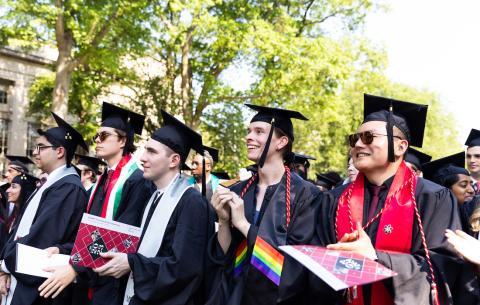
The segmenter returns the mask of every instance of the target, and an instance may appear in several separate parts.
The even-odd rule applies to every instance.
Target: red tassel
[[[435,283],[432,283],[431,287],[431,291],[432,299],[434,305],[440,305],[439,297],[437,288]]]

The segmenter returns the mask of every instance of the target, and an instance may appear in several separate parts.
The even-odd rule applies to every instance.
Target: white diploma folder
[[[40,249],[22,244],[17,244],[17,251],[16,272],[30,275],[35,276],[46,278],[50,277],[52,273],[44,271],[45,268],[59,266],[65,266],[69,264],[70,255],[54,254],[49,258],[46,250]]]

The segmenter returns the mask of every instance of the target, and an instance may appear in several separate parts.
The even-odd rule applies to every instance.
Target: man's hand
[[[250,224],[247,220],[245,216],[244,207],[244,201],[236,194],[232,192],[232,199],[228,203],[230,207],[231,211],[232,224],[246,237],[247,237],[250,226]]]
[[[61,266],[45,268],[44,271],[52,272],[52,275],[46,280],[42,283],[38,289],[41,297],[48,298],[51,296],[53,298],[57,297],[68,285],[74,281],[77,274],[71,265]]]
[[[50,257],[55,254],[59,254],[60,252],[58,247],[48,247],[50,248],[46,248],[45,251],[47,251],[47,257]]]
[[[346,251],[356,253],[373,260],[377,259],[377,255],[369,237],[365,232],[359,222],[357,222],[357,230],[349,234],[345,234],[339,242],[335,244],[331,244],[326,247],[331,250]]]
[[[232,200],[232,192],[228,189],[221,186],[218,186],[216,190],[211,199],[211,203],[215,210],[219,219],[219,222],[226,223],[230,222],[230,207],[228,204],[229,201]]]
[[[96,272],[101,276],[111,276],[117,278],[119,278],[131,271],[128,261],[127,254],[123,253],[106,252],[100,254],[103,258],[110,259],[106,264],[101,267],[92,270]]]
[[[8,293],[10,286],[11,279],[10,274],[4,273],[3,272],[0,276],[0,294],[5,295]]]
[[[480,242],[476,239],[464,232],[460,230],[452,231],[447,229],[445,235],[447,237],[447,241],[455,250],[458,254],[464,257],[468,261],[480,267]]]

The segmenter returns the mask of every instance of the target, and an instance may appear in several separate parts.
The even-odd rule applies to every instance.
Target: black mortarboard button
[[[105,162],[98,158],[84,155],[76,154],[78,158],[77,165],[83,165],[87,167],[91,170],[98,175],[101,174],[100,167],[101,165],[105,166],[106,164]]]
[[[101,126],[114,128],[126,132],[128,136],[133,138],[133,133],[140,135],[142,134],[143,126],[144,126],[145,116],[131,111],[103,101],[102,110],[102,122]]]
[[[10,165],[17,167],[22,170],[19,171],[28,172],[28,165],[30,164],[34,164],[34,162],[29,158],[25,156],[18,156],[10,155],[6,155],[6,158],[10,161]]]
[[[480,130],[472,129],[465,143],[466,146],[469,147],[480,146]]]
[[[204,150],[208,152],[212,158],[215,163],[217,163],[219,160],[219,150],[215,148],[206,146],[203,146]]]
[[[426,163],[422,165],[422,169],[424,178],[428,179],[442,185],[445,178],[451,175],[460,174],[469,175],[468,171],[465,168],[465,152],[461,152],[439,159]]]
[[[429,155],[419,151],[411,147],[409,147],[406,155],[404,160],[414,165],[417,169],[422,170],[422,164],[429,162],[432,158],[433,157]]]
[[[222,180],[230,180],[230,177],[228,173],[224,172],[212,172],[211,174]]]
[[[250,104],[244,104],[248,107],[258,112],[252,119],[250,123],[259,121],[268,123],[272,125],[266,142],[260,158],[258,162],[259,167],[262,168],[264,164],[269,148],[274,128],[278,128],[287,135],[292,143],[294,139],[294,134],[293,125],[290,119],[309,120],[303,115],[297,111],[289,110],[285,109],[262,106]]]
[[[39,179],[36,177],[30,174],[26,173],[21,173],[21,174],[16,176],[12,179],[12,183],[19,184],[22,186],[25,185],[29,184],[34,186]]]
[[[393,141],[393,126],[399,128],[406,137],[410,146],[422,147],[428,107],[427,105],[422,105],[366,94],[364,94],[364,122],[375,121],[382,121],[387,122],[388,150],[388,158],[390,162],[394,162]]]
[[[54,113],[52,111],[52,115],[56,122],[58,127],[54,127],[44,131],[40,129],[37,131],[41,135],[47,137],[47,139],[53,139],[66,149],[67,153],[67,164],[70,164],[77,146],[79,145],[88,151],[88,146],[85,142],[81,134],[64,120]]]

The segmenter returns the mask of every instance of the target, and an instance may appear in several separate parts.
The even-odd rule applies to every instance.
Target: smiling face
[[[16,183],[12,183],[10,187],[7,190],[8,202],[18,203],[17,202],[20,196],[21,189],[21,185]]]
[[[386,127],[387,123],[380,121],[370,121],[361,125],[357,131],[359,133],[367,131],[372,131],[375,135],[371,144],[364,144],[361,139],[358,139],[353,148],[351,148],[351,153],[354,167],[359,171],[366,174],[383,170],[390,166],[390,162],[388,160],[388,140]],[[408,141],[397,138],[402,136],[398,134],[399,132],[394,127],[394,135],[399,137],[394,137],[394,152],[395,160],[399,160],[405,153],[408,147]]]
[[[258,162],[262,154],[264,148],[267,141],[271,126],[269,123],[258,121],[254,121],[256,122],[251,122],[247,130],[246,140],[247,150],[247,158],[254,162]],[[273,132],[269,149],[267,156],[267,159],[274,154],[282,154],[282,149],[287,146],[289,140],[287,136],[283,135],[281,136],[277,135],[277,132]]]

